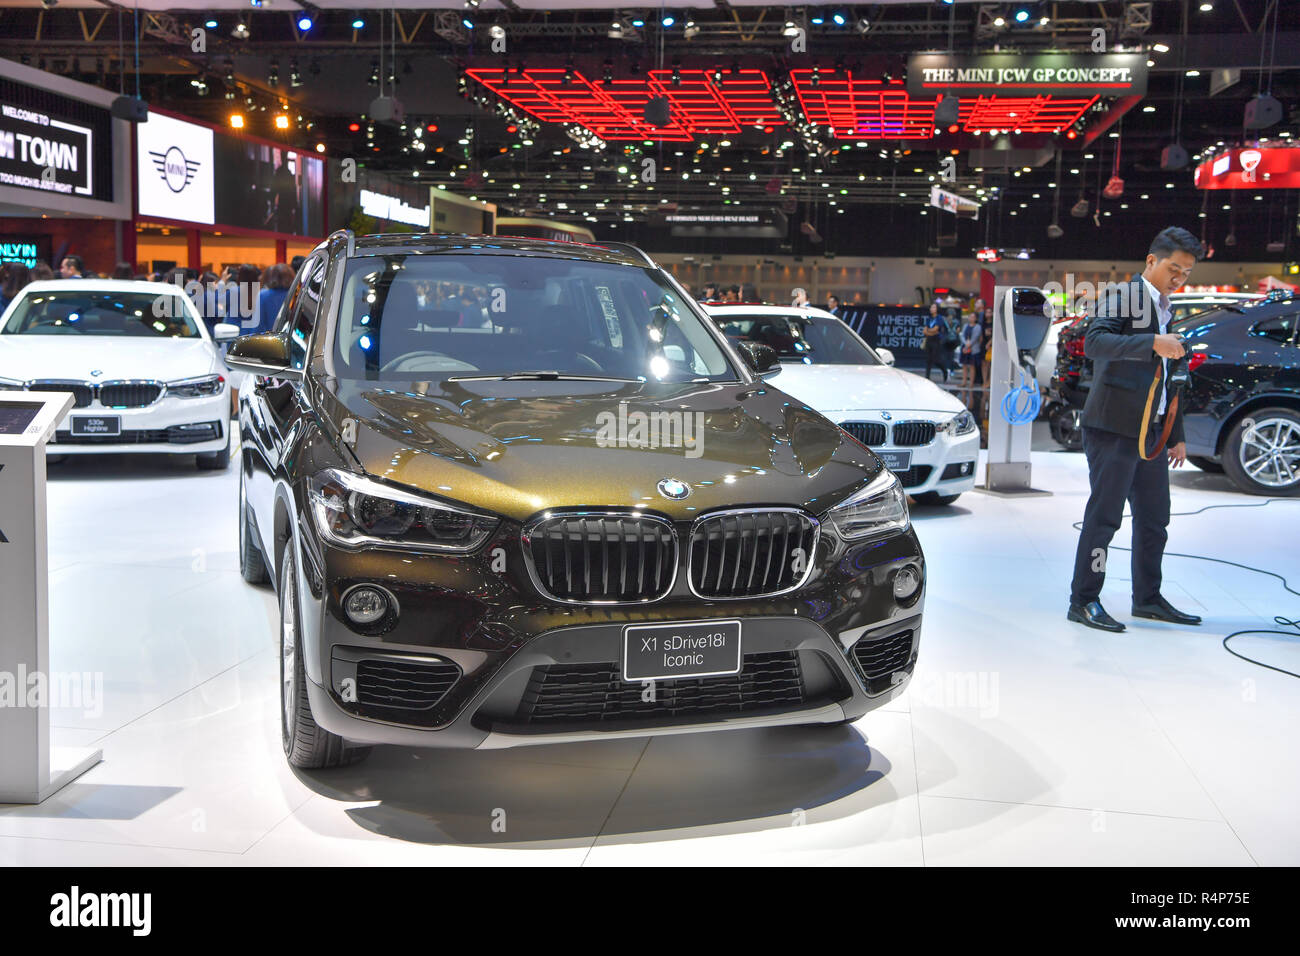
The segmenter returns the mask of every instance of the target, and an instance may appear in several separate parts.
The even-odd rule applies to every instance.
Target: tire
[[[1212,474],[1222,474],[1225,470],[1223,465],[1210,458],[1199,456],[1188,456],[1187,460],[1204,472]]]
[[[1253,411],[1234,425],[1225,442],[1221,461],[1225,472],[1237,487],[1250,494],[1273,496],[1300,496],[1300,413],[1289,408],[1271,407]]]
[[[960,496],[960,494],[945,495],[935,492],[930,492],[914,496],[918,504],[929,506],[947,506],[953,504]]]
[[[253,531],[245,489],[245,475],[242,466],[240,472],[239,531],[239,568],[242,579],[251,584],[263,584],[269,582],[269,576],[264,558]]]
[[[279,592],[280,614],[281,735],[284,752],[291,766],[302,769],[327,769],[356,763],[369,755],[370,747],[351,747],[345,739],[321,728],[314,719],[306,686],[306,677],[301,656],[297,577],[291,536],[282,561]]]
[[[1080,422],[1081,410],[1070,406],[1061,405],[1056,407],[1049,418],[1049,428],[1053,439],[1067,451],[1081,451],[1083,446],[1081,426]]]
[[[229,432],[229,425],[227,422],[227,441],[224,448],[216,452],[196,454],[196,466],[201,470],[224,470],[228,467],[231,456],[231,444]]]

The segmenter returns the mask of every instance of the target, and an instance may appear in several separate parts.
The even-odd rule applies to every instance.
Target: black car
[[[1183,398],[1185,437],[1189,459],[1207,471],[1223,470],[1242,491],[1263,495],[1300,495],[1300,339],[1296,330],[1300,317],[1300,294],[1279,291],[1255,303],[1196,314],[1175,322],[1170,329],[1183,337],[1188,350],[1190,385]]]
[[[868,448],[812,409],[765,381],[780,365],[768,346],[731,344],[668,273],[634,247],[456,235],[355,236],[341,231],[318,246],[301,266],[273,332],[237,339],[227,361],[257,377],[240,395],[240,564],[245,580],[274,582],[279,596],[283,747],[291,765],[318,768],[351,762],[370,744],[487,747],[789,724],[831,725],[851,721],[902,693],[916,663],[926,570],[899,481]]]
[[[1296,329],[1300,316],[1300,295],[1282,290],[1254,302],[1199,312],[1174,321],[1170,329],[1183,337],[1189,353],[1190,385],[1181,398],[1188,459],[1205,471],[1225,473],[1244,492],[1265,495],[1300,495],[1300,340]],[[1077,412],[1082,409],[1092,380],[1092,362],[1082,354],[1087,318],[1061,331],[1057,366],[1051,386],[1053,436],[1068,446],[1078,441]]]

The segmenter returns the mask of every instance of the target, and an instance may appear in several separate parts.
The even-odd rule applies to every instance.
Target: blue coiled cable
[[[1039,414],[1041,399],[1037,381],[1026,369],[1021,368],[1021,385],[1009,390],[1001,402],[1001,414],[1010,425],[1026,424],[1035,420]],[[1024,403],[1022,408],[1022,398]]]

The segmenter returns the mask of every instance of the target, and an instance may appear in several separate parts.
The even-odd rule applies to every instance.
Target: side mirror
[[[751,341],[743,340],[737,344],[751,369],[761,375],[765,373],[780,371],[779,357],[776,351],[768,345]]]
[[[218,323],[212,328],[214,342],[221,343],[233,341],[239,337],[240,331],[239,326],[229,323]]]
[[[238,337],[230,347],[225,358],[226,364],[232,369],[258,375],[297,377],[301,375],[301,370],[290,368],[290,358],[287,340],[273,333],[260,333]]]
[[[895,357],[891,350],[884,348],[876,348],[875,351],[885,365],[892,366],[895,364]]]

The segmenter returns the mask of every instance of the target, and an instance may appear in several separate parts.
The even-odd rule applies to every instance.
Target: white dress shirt
[[[1156,289],[1145,276],[1141,276],[1142,280],[1146,287],[1147,291],[1156,307],[1160,334],[1165,334],[1172,317],[1171,305],[1169,299],[1160,293]],[[1162,357],[1162,381],[1160,402],[1158,410],[1158,415],[1164,415],[1166,408],[1166,383],[1168,375],[1168,360]]]

